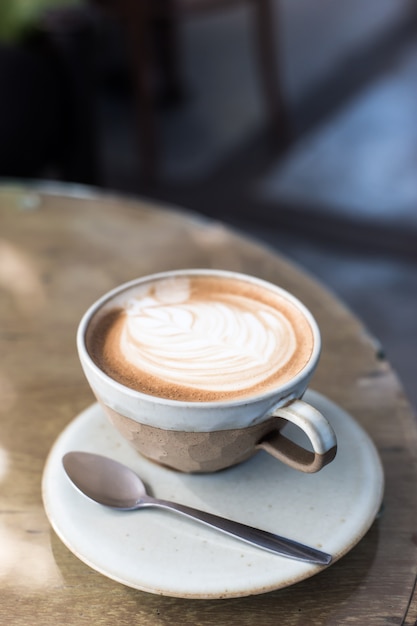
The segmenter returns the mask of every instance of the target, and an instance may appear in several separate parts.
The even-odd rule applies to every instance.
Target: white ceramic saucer
[[[374,520],[382,501],[384,479],[380,459],[370,438],[351,416],[316,392],[309,391],[305,397],[326,415],[333,426],[338,439],[338,452],[335,460],[318,474],[303,474],[289,468],[262,452],[243,464],[216,474],[206,475],[187,475],[165,469],[139,456],[111,425],[96,403],[74,419],[58,438],[49,455],[43,475],[43,496],[45,509],[54,530],[66,546],[85,563],[108,577],[133,588],[164,595],[191,598],[223,598],[258,594],[287,586],[320,572],[324,568],[278,556],[251,546],[173,513],[152,509],[135,512],[114,511],[90,501],[75,489],[64,472],[61,461],[63,455],[69,450],[84,450],[106,455],[127,464],[139,474],[153,495],[174,500],[286,536],[321,549],[333,555],[335,561],[351,549],[365,534]]]

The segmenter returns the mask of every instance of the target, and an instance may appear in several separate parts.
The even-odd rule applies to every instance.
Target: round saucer
[[[374,521],[382,501],[384,481],[382,466],[373,442],[349,414],[317,392],[308,391],[304,398],[324,413],[334,428],[338,441],[338,452],[334,461],[316,474],[305,474],[289,468],[262,451],[243,464],[215,474],[197,475],[182,474],[159,466],[138,455],[113,427],[96,403],[75,418],[60,435],[50,453],[45,466],[42,485],[44,506],[52,527],[63,542],[78,558],[97,571],[114,580],[136,589],[163,595],[190,598],[225,598],[257,594],[288,586],[320,572],[323,567],[289,559],[256,548],[171,512],[150,509],[134,512],[115,511],[90,501],[75,489],[65,474],[61,461],[64,454],[72,450],[90,451],[111,457],[128,465],[139,474],[154,496],[179,502],[282,535],[331,553],[334,563],[359,542]]]

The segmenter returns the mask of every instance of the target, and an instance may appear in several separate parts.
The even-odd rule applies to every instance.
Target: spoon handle
[[[329,565],[332,559],[331,555],[287,538],[231,520],[206,512],[202,511],[180,504],[169,501],[154,498],[147,496],[141,499],[141,506],[153,506],[174,511],[188,517],[199,521],[206,525],[239,539],[263,549],[288,557],[298,560],[321,565]]]

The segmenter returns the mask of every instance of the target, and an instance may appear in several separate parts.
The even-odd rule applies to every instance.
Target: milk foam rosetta
[[[236,396],[263,385],[267,379],[293,374],[294,365],[301,370],[311,354],[311,343],[300,362],[300,337],[293,319],[301,316],[294,305],[283,307],[278,297],[258,298],[257,288],[233,288],[217,278],[215,284],[222,286],[217,290],[214,284],[209,289],[202,278],[180,277],[145,285],[126,295],[122,308],[111,325],[105,343],[109,361],[122,376],[122,382],[129,385],[127,378],[138,380],[132,386],[141,388],[140,379],[153,381],[154,390],[145,389],[148,393],[176,396],[182,388],[187,389],[186,398],[201,393],[203,398]]]

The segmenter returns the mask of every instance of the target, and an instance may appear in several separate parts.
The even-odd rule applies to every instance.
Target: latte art
[[[274,292],[235,280],[192,276],[160,281],[139,287],[116,300],[112,309],[93,327],[88,344],[90,353],[99,366],[111,376],[126,385],[150,394],[189,400],[213,400],[254,394],[287,381],[303,368],[312,354],[312,334],[308,322],[295,305]]]
[[[155,296],[131,301],[121,324],[119,349],[122,356],[134,367],[148,372],[167,381],[198,389],[216,391],[238,391],[257,384],[287,364],[295,352],[296,344],[295,334],[289,322],[279,311],[233,294],[223,294],[214,301],[198,301],[186,299],[166,304]]]

